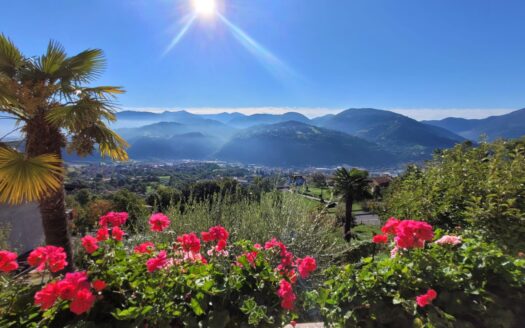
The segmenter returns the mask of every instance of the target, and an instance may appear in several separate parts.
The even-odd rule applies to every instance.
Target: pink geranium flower
[[[170,224],[170,220],[168,217],[161,213],[156,213],[151,216],[149,220],[150,228],[151,231],[157,232],[161,232],[168,228]]]
[[[424,307],[431,303],[436,297],[437,299],[437,293],[435,290],[431,289],[430,289],[424,294],[420,295],[416,297],[416,301],[419,307]]]
[[[153,242],[145,242],[138,245],[134,248],[134,252],[137,254],[141,254],[150,253],[155,249],[155,244],[154,246]]]
[[[386,244],[388,241],[388,237],[387,235],[379,234],[381,235],[377,235],[373,236],[372,242],[376,244]]]
[[[450,235],[446,235],[435,241],[436,244],[443,245],[457,245],[461,244],[461,237],[457,236]]]
[[[19,266],[17,262],[17,257],[18,257],[16,253],[3,250],[0,250],[0,271],[5,272],[9,272],[18,269]]]
[[[289,282],[284,279],[283,278],[280,282],[278,292],[277,290],[277,294],[281,299],[281,307],[284,309],[289,310],[293,309],[295,300],[296,300],[296,296],[294,292],[293,291],[292,286]]]
[[[304,279],[308,278],[308,277],[312,272],[316,270],[317,266],[315,259],[309,256],[307,256],[302,259],[298,259],[297,262],[297,269],[301,277]]]
[[[31,266],[35,266],[37,269],[37,271],[42,271],[47,268],[52,272],[57,272],[63,270],[68,264],[66,260],[67,257],[63,247],[47,246],[37,248],[31,252],[28,258],[28,262]]]
[[[128,213],[124,212],[110,212],[105,215],[101,217],[100,218],[99,223],[101,227],[119,227],[125,224],[128,218]]]
[[[168,262],[167,255],[166,251],[160,251],[158,255],[155,257],[150,259],[146,262],[147,270],[151,273],[161,269],[166,266]]]
[[[97,238],[96,238],[92,236],[88,235],[82,238],[82,245],[88,254],[91,254],[96,251],[99,247]]]

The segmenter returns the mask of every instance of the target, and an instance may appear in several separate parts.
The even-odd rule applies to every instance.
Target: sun
[[[216,2],[215,0],[192,0],[192,4],[195,11],[197,15],[202,16],[209,17],[215,14],[217,9]]]

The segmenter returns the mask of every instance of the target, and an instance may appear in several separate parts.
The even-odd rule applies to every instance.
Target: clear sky
[[[10,37],[28,56],[43,53],[49,39],[60,41],[71,54],[87,48],[102,48],[108,59],[108,69],[98,83],[124,86],[128,92],[118,100],[124,108],[190,108],[210,111],[241,108],[245,111],[276,111],[298,109],[312,116],[353,107],[370,107],[410,112],[413,117],[424,118],[426,112],[435,116],[447,116],[459,109],[471,116],[484,116],[501,111],[525,107],[525,0],[217,0],[220,14],[209,17],[198,16],[174,46],[169,46],[185,28],[194,12],[189,0],[0,0],[3,15],[0,24],[0,31]]]

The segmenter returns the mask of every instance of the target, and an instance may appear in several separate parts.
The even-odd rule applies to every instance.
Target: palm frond
[[[116,119],[112,105],[107,101],[86,97],[81,99],[73,105],[54,107],[47,115],[47,121],[58,127],[64,128],[73,134],[86,129],[98,122],[103,118],[109,121],[115,121]]]
[[[121,137],[116,133],[107,127],[103,122],[99,121],[91,126],[74,134],[68,147],[68,151],[70,152],[74,151],[81,156],[85,156],[92,153],[95,145],[98,144],[99,151],[101,156],[110,158],[114,160],[128,160],[128,155],[125,149],[129,147],[129,144]]]
[[[100,76],[105,67],[105,59],[102,50],[98,49],[88,49],[74,56],[67,58],[61,68],[60,73],[61,79],[64,81],[76,83],[84,83],[89,82]]]
[[[49,154],[28,158],[22,153],[6,147],[0,147],[0,202],[8,203],[13,205],[40,200],[50,194],[50,193],[59,189],[61,185],[61,181],[64,171],[61,165],[62,161],[56,156]]]
[[[121,94],[125,93],[125,91],[122,87],[116,86],[97,86],[99,87],[83,88],[80,91],[82,92],[100,99],[109,100],[115,98],[117,94]]]
[[[46,77],[54,80],[61,78],[56,74],[59,72],[67,57],[64,47],[56,41],[50,41],[47,50],[46,54],[37,59],[36,66]]]
[[[11,40],[4,35],[0,33],[0,72],[10,77],[14,76],[16,74],[17,68],[21,66],[25,61],[23,56],[19,50],[14,44]]]

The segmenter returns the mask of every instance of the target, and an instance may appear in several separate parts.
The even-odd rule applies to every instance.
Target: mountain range
[[[130,143],[129,155],[132,159],[143,160],[219,160],[271,166],[323,166],[348,165],[372,168],[396,167],[410,162],[419,162],[430,158],[436,148],[447,148],[467,140],[477,141],[480,135],[485,134],[491,139],[500,138],[514,138],[525,135],[525,109],[501,116],[495,116],[480,120],[449,118],[437,121],[418,121],[390,111],[368,108],[347,109],[338,114],[331,114],[311,119],[299,113],[245,115],[240,113],[196,114],[183,111],[155,113],[149,112],[125,111],[117,113],[118,121],[111,126]]]
[[[420,121],[389,111],[370,108],[346,109],[338,114],[329,114],[311,119],[299,113],[291,112],[280,114],[259,114],[247,115],[240,113],[195,114],[185,111],[166,111],[159,113],[143,111],[122,111],[117,113],[117,121],[109,125],[130,143],[129,153],[132,160],[218,160],[274,166],[333,166],[345,164],[370,168],[387,168],[400,167],[407,163],[423,161],[430,158],[435,149],[448,148],[467,140],[477,142],[482,137],[490,141],[500,138],[512,139],[525,136],[525,108],[507,114],[479,119],[470,119],[451,117],[440,120]],[[18,140],[24,136],[15,130],[15,120],[0,120],[0,133],[5,141]],[[85,158],[64,154],[64,158],[70,161],[97,161],[101,158],[95,155]]]
[[[518,138],[525,135],[525,108],[510,113],[498,116],[493,116],[483,119],[448,118],[441,120],[423,121],[423,123],[449,130],[467,139],[473,140],[477,140],[484,134],[488,140],[494,140],[500,138]]]

